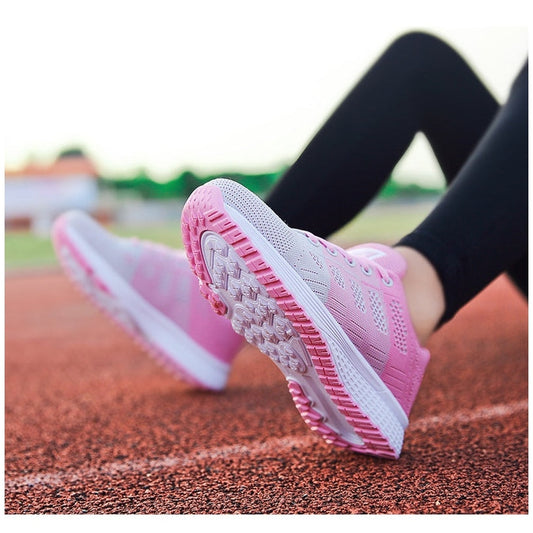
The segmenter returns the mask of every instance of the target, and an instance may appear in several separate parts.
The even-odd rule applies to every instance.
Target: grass
[[[345,247],[362,242],[379,242],[391,244],[414,228],[427,214],[431,208],[431,203],[393,203],[392,202],[373,205],[332,237],[335,242]],[[38,236],[28,232],[5,231],[5,264],[6,270],[55,266],[57,262],[50,238]],[[177,249],[182,246],[181,235],[178,222],[171,222],[162,224],[140,228],[112,226],[108,228],[111,232],[124,237],[134,236],[140,239],[157,242]]]
[[[434,201],[414,202],[395,202],[389,201],[372,205],[348,224],[333,235],[331,240],[344,247],[367,242],[379,242],[385,244],[393,244],[416,227],[429,213],[434,205]]]
[[[45,266],[56,264],[56,260],[51,243],[50,239],[37,236],[29,232],[15,231],[5,231],[5,264],[6,270],[10,270],[20,268]]]
[[[58,264],[51,240],[47,237],[42,237],[26,231],[5,231],[5,264],[6,270],[11,270],[54,266]],[[176,224],[163,224],[155,226],[150,226],[142,228],[126,228],[112,225],[106,229],[113,233],[125,237],[136,237],[143,240],[149,240],[167,245],[175,248],[182,246],[181,235]]]

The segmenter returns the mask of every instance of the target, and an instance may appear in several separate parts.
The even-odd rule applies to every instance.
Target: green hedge
[[[217,177],[223,177],[232,179],[240,183],[259,196],[264,197],[285,171],[286,167],[275,172],[259,174],[248,174],[231,172],[206,176],[200,176],[189,170],[182,172],[168,181],[163,183],[152,180],[146,171],[141,171],[132,177],[112,178],[99,177],[99,185],[104,189],[132,192],[145,199],[159,199],[186,198],[199,186]],[[440,193],[441,189],[424,187],[414,184],[400,184],[392,178],[384,185],[379,194],[382,198],[409,196],[431,195]]]
[[[242,184],[249,189],[260,196],[264,196],[270,189],[284,171],[284,169],[276,172],[260,174],[226,173],[208,176],[199,176],[190,171],[185,171],[166,182],[159,182],[152,180],[146,172],[142,171],[131,177],[115,178],[99,177],[99,185],[104,189],[109,189],[117,191],[132,191],[138,193],[142,198],[149,199],[186,198],[199,186],[217,177],[223,177],[232,179]]]

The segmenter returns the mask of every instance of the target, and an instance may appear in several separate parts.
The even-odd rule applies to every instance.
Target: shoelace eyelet
[[[327,250],[329,254],[333,256],[337,256],[338,255],[338,251],[335,249],[330,249],[328,246]]]
[[[320,245],[319,241],[312,238],[309,234],[305,233],[304,234],[305,236],[313,246],[317,247],[321,246]]]
[[[361,269],[364,274],[368,276],[371,276],[373,274],[373,270],[369,267],[365,266],[361,266]]]
[[[348,266],[353,267],[356,265],[356,261],[352,258],[350,258],[344,257],[345,261],[348,265]]]
[[[383,284],[387,287],[392,287],[394,283],[392,278],[386,278],[388,279],[382,278],[382,280]]]

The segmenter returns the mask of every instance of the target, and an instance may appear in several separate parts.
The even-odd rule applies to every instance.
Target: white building
[[[80,209],[90,212],[97,208],[98,199],[97,172],[92,162],[82,154],[60,156],[52,165],[43,165],[29,164],[20,170],[6,170],[5,177],[5,220],[7,228],[25,226],[40,234],[49,234],[53,220],[61,213],[69,209]]]

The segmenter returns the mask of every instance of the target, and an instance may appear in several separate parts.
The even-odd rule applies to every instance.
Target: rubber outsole
[[[205,185],[195,191],[188,201],[182,213],[182,231],[186,252],[193,269],[200,280],[201,291],[218,313],[226,316],[231,320],[233,328],[273,360],[286,377],[289,390],[297,408],[307,425],[331,444],[357,452],[387,458],[398,458],[401,450],[404,428],[401,423],[395,425],[394,434],[386,436],[377,424],[355,403],[340,378],[340,371],[327,342],[275,271],[262,255],[236,220],[233,211],[224,205],[222,193],[216,186]]]

